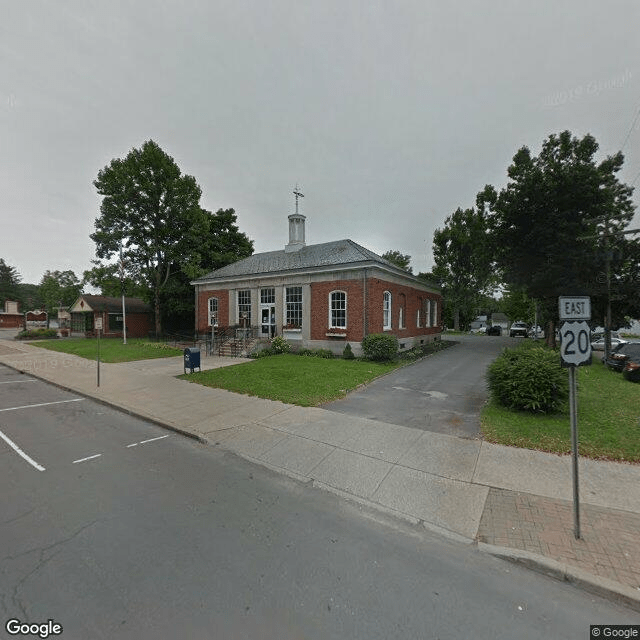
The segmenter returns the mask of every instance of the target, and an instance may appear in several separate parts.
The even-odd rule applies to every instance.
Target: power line
[[[622,151],[626,145],[631,134],[640,116],[640,107],[639,105],[637,112],[629,130],[625,138],[620,150]]]

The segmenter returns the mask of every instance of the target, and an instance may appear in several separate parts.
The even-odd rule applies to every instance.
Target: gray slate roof
[[[325,243],[306,246],[297,251],[287,253],[283,250],[255,254],[249,257],[218,269],[194,281],[193,284],[219,279],[308,269],[343,266],[367,262],[374,262],[389,268],[403,275],[412,276],[375,253],[348,239]]]
[[[85,294],[80,296],[94,311],[105,311],[114,313],[118,313],[122,312],[122,298]],[[125,308],[127,313],[150,313],[153,309],[142,300],[138,298],[129,297],[125,297]]]

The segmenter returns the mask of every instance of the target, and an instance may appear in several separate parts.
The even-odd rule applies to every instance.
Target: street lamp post
[[[120,245],[120,263],[119,267],[121,280],[122,309],[123,329],[123,344],[126,345],[127,343],[126,328],[126,312],[125,301],[124,278],[124,268],[123,253],[122,242]]]

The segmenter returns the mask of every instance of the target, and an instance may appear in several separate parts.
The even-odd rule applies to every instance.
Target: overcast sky
[[[469,207],[485,184],[505,185],[507,167],[518,148],[526,144],[536,154],[547,135],[567,129],[580,136],[590,132],[600,144],[601,158],[623,148],[626,160],[621,179],[640,187],[640,101],[640,3],[636,0],[462,1],[234,0],[24,2],[0,0],[0,257],[19,271],[24,282],[38,283],[46,269],[72,269],[80,277],[95,254],[90,237],[101,204],[92,183],[101,168],[152,138],[202,187],[202,206],[210,210],[234,207],[240,229],[254,240],[256,252],[282,249],[288,240],[287,215],[294,212],[293,190],[297,182],[305,196],[300,209],[307,216],[307,244],[349,238],[380,254],[391,248],[411,255],[414,273],[432,269],[432,234],[458,206]]]

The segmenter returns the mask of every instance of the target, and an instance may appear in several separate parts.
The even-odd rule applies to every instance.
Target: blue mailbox
[[[193,373],[194,369],[198,369],[201,370],[200,357],[200,350],[196,348],[184,348],[184,371],[186,374],[189,369],[189,373]]]

